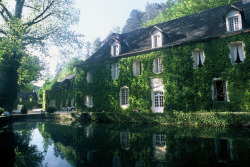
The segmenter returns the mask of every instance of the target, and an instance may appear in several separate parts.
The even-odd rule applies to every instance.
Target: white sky
[[[84,34],[85,38],[84,37],[85,41],[93,42],[98,36],[103,40],[109,33],[113,28],[118,26],[122,29],[130,15],[130,13],[133,9],[137,9],[143,11],[144,11],[147,2],[151,3],[154,2],[159,3],[163,2],[164,4],[168,0],[76,0],[76,4],[79,9],[80,7],[81,14],[80,19],[79,26],[76,28],[77,32]]]
[[[73,27],[79,33],[84,34],[84,42],[90,41],[91,43],[98,37],[100,37],[102,41],[106,38],[109,33],[113,28],[118,26],[122,29],[130,15],[130,13],[133,9],[137,9],[141,11],[145,11],[146,2],[153,3],[151,2],[160,3],[158,4],[167,2],[167,0],[76,0],[76,5],[80,10],[80,20],[78,26]],[[52,58],[52,59],[47,61],[51,64],[49,66],[51,75],[55,75],[56,64],[57,60]],[[43,82],[39,81],[38,83],[35,83],[35,85],[42,86]],[[56,53],[52,55],[57,54],[54,48],[53,51]]]

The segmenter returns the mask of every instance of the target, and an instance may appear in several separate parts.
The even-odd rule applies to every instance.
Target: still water
[[[182,127],[151,125],[129,124],[101,124],[93,123],[64,125],[58,122],[44,121],[39,120],[30,122],[19,122],[12,124],[0,129],[0,155],[1,167],[4,162],[6,167],[18,166],[23,167],[33,167],[37,166],[52,167],[127,167],[174,167],[181,166],[204,167],[208,166],[213,167],[221,166],[250,167],[250,129],[238,128],[208,127]]]

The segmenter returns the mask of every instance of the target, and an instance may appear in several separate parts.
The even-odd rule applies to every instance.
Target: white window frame
[[[235,63],[235,62],[237,58],[237,51],[239,55],[239,57],[242,62],[243,63],[245,59],[245,44],[241,41],[236,41],[238,42],[233,42],[228,45],[230,50],[229,58],[230,58],[232,64],[237,64],[239,63]]]
[[[129,88],[126,86],[125,86],[121,88],[120,91],[119,95],[120,97],[120,107],[124,109],[129,107]]]
[[[199,64],[199,58],[203,67],[204,64],[205,58],[205,56],[204,51],[200,50],[201,49],[197,49],[192,52],[193,66],[194,69],[197,69]]]
[[[139,60],[137,60],[133,62],[133,72],[134,76],[141,76],[142,66],[142,62]]]
[[[233,32],[237,31],[242,30],[242,17],[239,11],[232,9],[230,9],[232,10],[228,12],[226,16],[226,26],[227,32]],[[233,22],[233,23],[231,22],[232,20]],[[237,18],[237,22],[236,20]]]
[[[116,64],[112,64],[111,73],[112,79],[114,80],[118,78],[119,76],[119,63],[114,63]]]
[[[93,83],[93,75],[92,71],[88,71],[90,72],[87,72],[87,83]]]
[[[32,102],[33,98],[31,97],[30,96],[29,101]]]
[[[155,91],[154,94],[154,107],[164,107],[164,95],[163,91]]]
[[[163,44],[163,36],[162,32],[155,28],[156,29],[152,32],[151,37],[152,48],[154,48],[161,47]]]
[[[85,100],[85,104],[86,106],[91,108],[92,106],[93,108],[93,96],[91,95],[86,95]]]
[[[153,72],[156,74],[162,73],[163,71],[162,57],[158,57],[154,59],[153,66]]]
[[[212,100],[214,101],[218,101],[217,99],[217,95],[218,91],[217,93],[217,89],[215,85],[215,84],[217,81],[221,81],[223,85],[223,95],[224,101],[230,102],[228,88],[228,82],[227,80],[223,80],[220,78],[214,78],[212,82],[211,88],[212,92]]]
[[[22,102],[22,97],[20,97],[19,100],[19,102]]]
[[[118,43],[115,39],[111,46],[111,55],[114,57],[120,55],[121,49],[121,45],[122,44]]]

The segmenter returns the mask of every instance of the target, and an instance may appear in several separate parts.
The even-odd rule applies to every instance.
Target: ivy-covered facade
[[[212,110],[221,111],[249,111],[250,107],[249,63],[250,49],[250,3],[243,3],[240,1],[233,4],[219,7],[209,10],[166,22],[157,25],[123,34],[112,34],[105,39],[101,48],[82,64],[78,66],[74,86],[76,105],[78,111],[118,112],[119,111],[153,112],[157,113],[177,111],[181,111],[190,112],[203,110],[208,111]]]

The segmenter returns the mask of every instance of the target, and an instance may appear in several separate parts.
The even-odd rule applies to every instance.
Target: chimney
[[[250,3],[250,0],[242,0],[242,2],[243,4]]]

